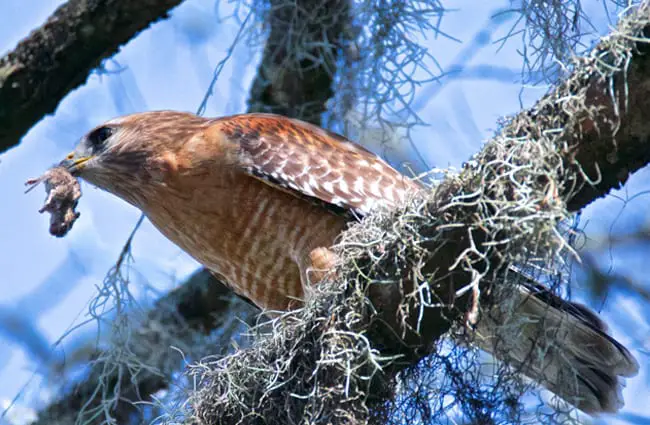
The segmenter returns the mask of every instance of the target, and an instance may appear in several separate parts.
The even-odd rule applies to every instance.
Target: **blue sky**
[[[48,217],[37,212],[45,197],[41,188],[24,195],[24,180],[37,175],[64,156],[88,129],[115,116],[143,110],[170,109],[196,111],[212,76],[213,68],[225,55],[239,26],[231,20],[219,20],[230,13],[226,4],[216,8],[214,0],[188,0],[172,13],[172,18],[154,25],[125,46],[113,59],[105,63],[106,72],[93,74],[87,83],[67,96],[54,114],[43,119],[25,136],[18,147],[0,156],[0,188],[5,204],[0,207],[0,268],[3,272],[0,297],[0,400],[10,400],[25,386],[27,398],[19,403],[28,406],[32,397],[39,397],[41,378],[34,372],[42,362],[57,359],[94,333],[92,325],[71,332],[57,349],[50,348],[65,334],[87,319],[88,307],[108,269],[112,266],[140,213],[125,203],[86,184],[80,204],[81,217],[66,238],[56,239],[48,235]],[[495,78],[473,75],[421,86],[416,96],[416,107],[421,117],[430,126],[414,131],[414,142],[429,164],[438,167],[457,166],[470,157],[495,130],[497,119],[530,104],[546,91],[546,87],[528,88],[521,95],[521,84],[502,72]],[[454,1],[455,10],[443,18],[442,28],[462,43],[439,37],[425,41],[443,69],[453,68],[469,56],[457,57],[462,48],[473,47],[475,53],[466,65],[506,68],[515,72],[522,67],[517,38],[499,50],[491,42],[503,35],[508,23],[498,28],[491,39],[485,25],[494,11],[508,3],[466,1]],[[145,222],[134,240],[134,291],[142,294],[171,289],[199,266]],[[649,170],[643,170],[632,177],[622,190],[594,204],[584,212],[581,221],[588,236],[595,241],[611,233],[629,232],[646,223],[649,197],[642,195],[627,203],[623,200],[650,188]],[[248,91],[260,53],[240,43],[224,69],[205,115],[214,116],[243,112]],[[0,3],[0,52],[8,51],[33,28],[41,24],[60,2],[51,0],[10,0]],[[633,297],[616,293],[610,295],[603,311],[605,319],[613,323],[613,333],[625,343],[648,340],[650,333],[647,316]],[[599,256],[602,266],[619,272],[627,271],[645,285],[646,250],[632,248]],[[628,382],[625,414],[650,415],[647,368],[643,367],[642,375]],[[599,1],[584,5],[599,31],[604,34],[609,26]],[[396,147],[393,159],[415,158],[411,149]],[[636,352],[641,364],[647,363],[647,356]]]

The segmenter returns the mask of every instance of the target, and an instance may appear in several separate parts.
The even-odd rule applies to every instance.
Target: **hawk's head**
[[[156,111],[129,115],[113,119],[93,129],[82,138],[76,147],[60,164],[69,168],[71,173],[103,189],[113,193],[133,203],[130,194],[142,184],[150,179],[161,159],[166,154],[175,154],[193,134],[209,125],[209,120],[188,113],[169,111]]]

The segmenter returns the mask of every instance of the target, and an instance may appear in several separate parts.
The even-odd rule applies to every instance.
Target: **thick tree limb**
[[[118,48],[154,22],[167,17],[170,9],[180,4],[182,0],[100,0],[96,1],[70,0],[55,11],[41,27],[35,30],[9,53],[0,60],[0,153],[18,144],[22,136],[45,115],[53,112],[65,95],[85,82],[91,71],[99,65],[101,61],[117,52]]]
[[[636,51],[627,68],[613,74],[610,80],[596,74],[586,76],[584,87],[575,87],[574,91],[585,90],[585,104],[598,111],[593,117],[583,117],[574,131],[567,133],[567,145],[576,149],[572,159],[582,167],[586,176],[595,184],[583,184],[587,181],[577,182],[584,185],[566,201],[570,211],[577,211],[625,183],[630,174],[647,165],[650,161],[650,75],[649,44],[644,41],[636,44]],[[639,36],[650,37],[650,26],[644,28]],[[603,61],[612,61],[603,53]],[[629,30],[621,27],[620,31]],[[616,96],[613,102],[611,95]]]

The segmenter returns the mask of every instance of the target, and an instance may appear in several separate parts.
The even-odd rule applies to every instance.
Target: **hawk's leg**
[[[305,294],[305,298],[308,298],[314,286],[325,280],[326,277],[333,271],[337,261],[337,256],[330,249],[323,247],[319,247],[314,249],[310,252],[309,257],[306,262],[306,266],[303,270],[302,277],[303,289]]]
[[[307,278],[307,285],[314,285],[319,283],[324,280],[327,275],[334,269],[337,261],[337,256],[330,249],[323,247],[318,247],[310,252],[309,256],[310,264],[306,270]]]

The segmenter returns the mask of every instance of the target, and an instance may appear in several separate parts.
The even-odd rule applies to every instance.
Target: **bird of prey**
[[[402,175],[377,156],[341,136],[302,121],[269,114],[247,114],[211,119],[181,112],[158,111],[134,114],[111,120],[91,130],[62,163],[75,175],[123,199],[140,209],[165,236],[227,282],[235,291],[263,309],[286,310],[305,298],[308,287],[319,280],[320,273],[332,268],[335,257],[328,249],[350,221],[366,215],[374,209],[395,207],[423,189],[420,184]],[[585,307],[554,297],[542,288],[522,285],[517,295],[521,301],[515,313],[535,318],[523,329],[521,348],[530,346],[530,336],[567,323],[569,331],[561,343],[561,355],[549,359],[551,374],[535,368],[522,371],[587,413],[616,411],[620,407],[619,376],[631,376],[639,369],[636,361],[626,348],[609,336],[603,323]],[[574,369],[575,388],[569,390],[556,372],[567,365]],[[489,324],[480,327],[482,334],[489,333]],[[570,358],[569,363],[559,363],[559,357]]]

